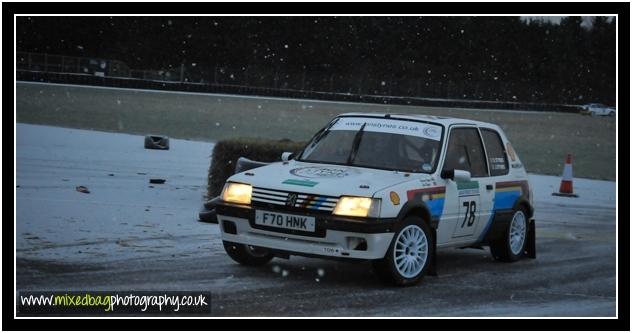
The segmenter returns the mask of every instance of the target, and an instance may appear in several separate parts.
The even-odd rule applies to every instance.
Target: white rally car
[[[514,261],[524,256],[535,258],[535,230],[533,198],[524,167],[502,130],[496,125],[470,120],[416,115],[351,113],[338,116],[316,134],[302,151],[295,155],[284,153],[281,161],[233,175],[227,181],[216,209],[225,249],[231,258],[244,265],[261,265],[276,257],[288,258],[293,255],[372,260],[379,276],[397,285],[416,284],[426,273],[435,274],[435,249],[489,246],[495,260]]]

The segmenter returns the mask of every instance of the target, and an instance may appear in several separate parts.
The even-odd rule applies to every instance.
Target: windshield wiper
[[[310,147],[314,147],[320,140],[326,136],[331,128],[332,127],[341,119],[339,118],[337,118],[331,122],[316,135],[312,141]]]
[[[356,156],[359,149],[360,143],[361,142],[364,131],[365,125],[366,127],[366,122],[365,122],[356,134],[354,138],[352,146],[349,157],[348,156],[347,164],[350,165],[352,164]]]

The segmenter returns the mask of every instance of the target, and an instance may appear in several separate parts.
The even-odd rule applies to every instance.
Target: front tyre
[[[518,208],[513,215],[511,221],[506,230],[501,238],[491,242],[490,247],[491,253],[493,258],[500,261],[509,262],[517,261],[524,256],[526,244],[526,238],[528,234],[528,220],[526,212],[523,208]]]
[[[418,283],[426,273],[430,264],[434,249],[434,240],[430,229],[422,219],[417,217],[408,217],[395,229],[395,235],[387,252],[384,258],[373,262],[375,271],[384,280],[398,286],[409,286]]]
[[[263,265],[269,262],[274,256],[264,249],[263,249],[249,245],[242,244],[225,241],[223,241],[223,245],[227,254],[235,261],[243,265],[250,266],[258,266]]]

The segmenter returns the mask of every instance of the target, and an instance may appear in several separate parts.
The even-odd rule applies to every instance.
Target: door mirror
[[[294,157],[294,153],[290,152],[283,152],[281,156],[281,160],[285,162],[289,161],[290,160]]]
[[[445,170],[441,172],[441,178],[446,179],[450,179],[454,181],[461,182],[466,182],[471,180],[471,174],[469,171],[454,169],[450,170]]]

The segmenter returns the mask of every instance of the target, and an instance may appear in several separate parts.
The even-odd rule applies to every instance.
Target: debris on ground
[[[169,138],[167,137],[155,135],[147,135],[149,136],[145,136],[145,139],[144,148],[149,149],[169,150]]]
[[[87,187],[83,186],[77,186],[76,189],[76,191],[88,194],[89,192],[90,194],[90,192]]]

